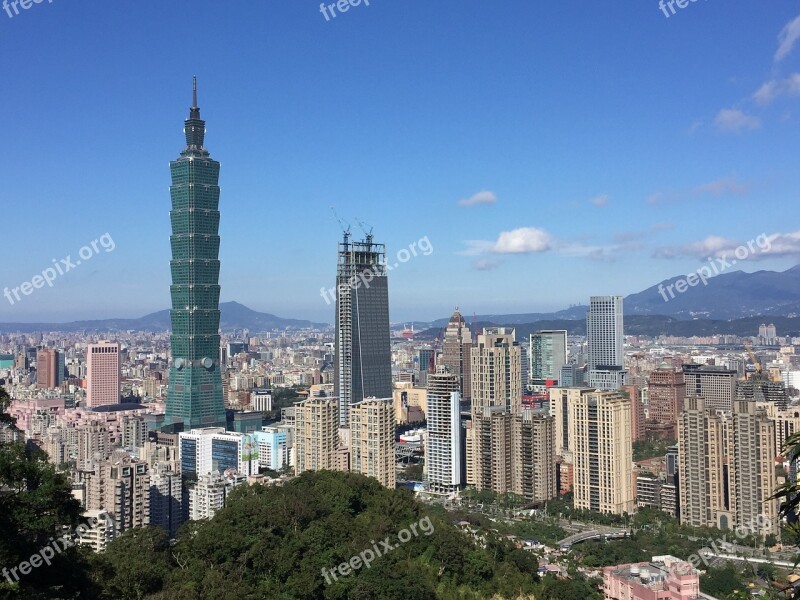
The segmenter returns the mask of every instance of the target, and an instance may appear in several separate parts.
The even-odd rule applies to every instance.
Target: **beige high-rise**
[[[619,392],[605,391],[594,391],[575,398],[569,407],[569,432],[574,468],[574,497],[575,507],[613,514],[633,513],[635,508],[633,481],[631,408],[631,401]]]
[[[488,328],[478,337],[477,345],[471,348],[471,419],[467,429],[466,451],[467,461],[467,483],[474,486],[479,490],[490,490],[500,494],[511,490],[511,415],[521,408],[522,391],[521,386],[521,350],[515,343],[514,329]]]
[[[595,392],[593,388],[563,387],[557,387],[549,389],[549,401],[550,413],[554,418],[556,455],[562,458],[568,463],[572,463],[572,445],[570,437],[570,407],[579,402],[583,397]]]
[[[384,486],[394,490],[396,486],[395,432],[395,417],[392,398],[369,398],[350,406],[350,448],[351,470],[376,479]]]
[[[295,469],[297,476],[308,470],[337,470],[337,450],[339,443],[339,436],[338,432],[339,422],[338,412],[339,408],[338,398],[332,397],[312,397],[295,405],[295,444],[296,462]]]
[[[740,527],[754,534],[754,528],[762,526],[758,534],[779,533],[778,518],[778,501],[769,499],[778,485],[773,463],[777,454],[775,421],[770,418],[767,406],[753,401],[734,400],[731,413],[710,409],[704,399],[691,397],[686,399],[686,409],[680,418],[679,437],[680,510],[682,524],[730,529]]]
[[[135,527],[148,525],[150,521],[149,511],[150,503],[150,483],[147,464],[133,458],[123,451],[115,451],[109,459],[96,464],[94,470],[86,475],[86,510],[104,510],[114,518],[117,530],[122,531]]]
[[[471,396],[471,359],[472,335],[461,314],[456,308],[444,333],[442,344],[441,364],[445,366],[449,372],[457,377],[461,394],[463,400],[469,401]]]
[[[91,408],[100,406],[120,404],[120,347],[118,343],[101,342],[97,344],[89,344],[87,348],[87,384],[86,405]]]
[[[731,475],[727,457],[732,453],[728,440],[729,421],[725,414],[708,409],[704,398],[688,397],[685,404],[685,411],[680,415],[678,431],[680,498],[680,519],[682,524],[699,527],[711,526],[721,528],[730,528],[733,518],[731,503],[733,499],[728,493],[731,488],[729,479]]]
[[[512,423],[512,476],[513,492],[532,502],[542,502],[557,496],[556,483],[555,439],[555,421],[553,417],[530,410],[526,410],[514,415]]]

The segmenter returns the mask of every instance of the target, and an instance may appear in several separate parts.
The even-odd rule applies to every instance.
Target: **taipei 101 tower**
[[[167,426],[183,423],[184,429],[204,427],[224,427],[226,422],[219,358],[220,337],[219,234],[219,162],[212,159],[204,146],[205,122],[200,118],[195,77],[193,88],[193,104],[185,124],[186,147],[170,165],[172,184],[170,188],[172,207],[170,214],[172,233],[170,238],[172,257],[170,265],[172,281],[171,290],[172,311],[171,363],[165,422]]]

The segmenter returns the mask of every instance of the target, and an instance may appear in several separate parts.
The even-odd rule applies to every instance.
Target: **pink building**
[[[604,568],[604,599],[609,600],[694,600],[700,597],[699,573],[690,563],[671,556],[656,556],[649,562],[613,566]]]
[[[31,421],[35,413],[42,411],[47,412],[54,416],[63,415],[65,408],[64,398],[35,398],[37,399],[19,400],[13,400],[9,408],[9,414],[16,419],[16,427],[27,434],[30,434],[31,428]]]
[[[120,347],[118,343],[101,342],[97,344],[90,344],[87,349],[87,395],[86,406],[90,408],[120,403]]]

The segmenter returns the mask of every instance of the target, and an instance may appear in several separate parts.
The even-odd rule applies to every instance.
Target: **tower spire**
[[[190,119],[200,119],[200,111],[198,106],[197,97],[197,80],[196,76],[193,76],[193,101],[192,106],[190,109]]]

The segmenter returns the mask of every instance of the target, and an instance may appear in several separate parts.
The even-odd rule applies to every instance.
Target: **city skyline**
[[[261,311],[331,322],[331,308],[319,299],[319,289],[333,284],[325,257],[341,233],[330,206],[356,227],[356,216],[380,232],[390,257],[425,235],[436,250],[402,264],[392,275],[392,315],[399,320],[443,317],[469,294],[471,313],[546,312],[584,301],[590,293],[626,295],[666,278],[703,268],[709,255],[764,234],[777,237],[770,253],[755,253],[736,267],[783,269],[798,261],[796,238],[782,224],[799,182],[790,155],[797,132],[795,90],[788,85],[799,60],[791,38],[779,37],[797,9],[784,1],[767,14],[743,2],[729,3],[726,12],[704,3],[666,20],[659,10],[642,5],[613,9],[591,6],[574,10],[577,43],[554,33],[567,7],[515,5],[516,15],[482,5],[463,12],[454,2],[422,7],[413,17],[386,3],[326,21],[312,5],[250,6],[218,15],[217,5],[198,1],[189,20],[180,7],[160,7],[157,22],[148,11],[131,15],[94,1],[77,7],[55,2],[1,21],[0,49],[21,51],[48,76],[32,81],[21,71],[8,73],[10,94],[0,100],[10,174],[5,191],[8,223],[22,222],[32,205],[60,216],[42,224],[34,246],[14,227],[5,232],[10,246],[27,249],[8,263],[2,286],[13,288],[107,231],[117,244],[113,254],[102,254],[14,304],[0,303],[0,322],[61,321],[101,317],[136,317],[166,307],[168,272],[161,261],[169,231],[158,215],[165,182],[160,164],[170,156],[168,130],[185,91],[185,78],[198,71],[215,118],[214,135],[227,166],[222,184],[232,204],[221,222],[224,301],[235,300]],[[209,39],[210,60],[204,65],[187,64],[175,45],[199,22],[213,18],[223,27],[242,27],[241,38],[253,48],[243,56]],[[502,301],[488,292],[519,268],[573,274],[544,299],[531,293],[534,283],[515,278]],[[128,140],[136,150],[126,161],[111,162],[116,135],[102,126],[126,114]],[[473,42],[449,48],[428,29],[455,17]],[[147,28],[157,41],[134,60],[120,53],[114,36],[137,37]],[[290,260],[263,261],[253,242],[265,226],[273,248],[286,248]],[[42,178],[32,156],[45,144],[63,158],[49,166],[53,178]],[[327,45],[331,56],[306,60],[293,50],[314,38]],[[638,72],[639,80],[615,88],[602,83],[618,72]],[[383,48],[383,40],[419,39],[418,47]],[[355,68],[378,82],[366,88],[346,74]],[[434,85],[438,103],[430,105],[416,89]],[[99,35],[110,52],[100,57],[88,40]],[[708,219],[684,220],[689,206],[708,213]],[[518,33],[514,43],[490,34],[506,28]],[[737,215],[758,206],[759,225]],[[697,53],[709,36],[720,53]],[[332,97],[334,108],[321,111],[316,96]],[[425,131],[431,144],[420,153],[417,141]],[[626,112],[630,126],[620,129],[615,115]],[[704,89],[691,102],[684,101],[686,89]],[[57,96],[60,111],[48,111],[44,103]],[[492,91],[469,94],[472,84]],[[48,135],[28,131],[34,122]],[[409,85],[413,70],[422,86]],[[447,66],[426,60],[441,55]],[[344,134],[354,141],[343,150]],[[510,60],[493,61],[498,52]]]

